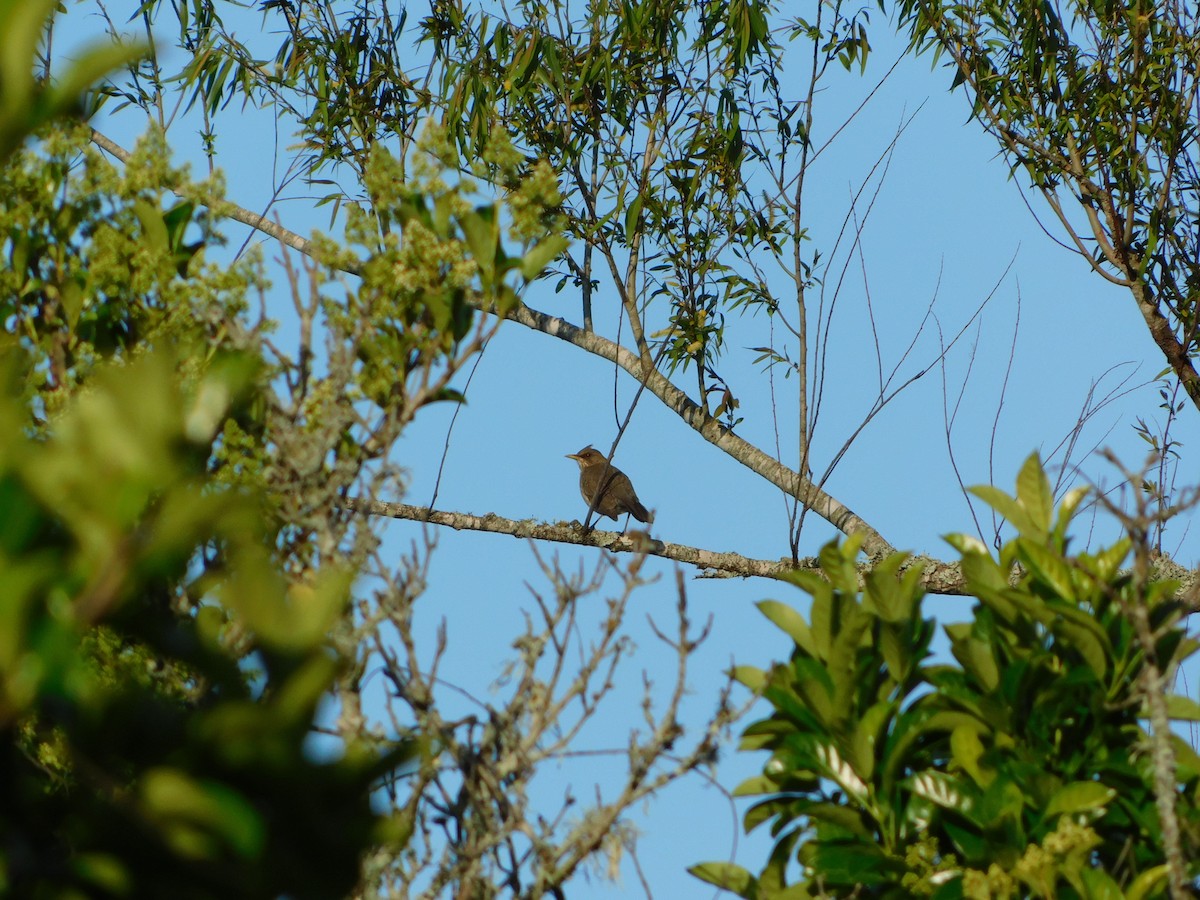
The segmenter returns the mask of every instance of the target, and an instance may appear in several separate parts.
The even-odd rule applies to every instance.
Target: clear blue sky
[[[849,199],[904,119],[916,116],[898,146],[863,237],[863,260],[850,265],[834,326],[816,469],[820,469],[869,408],[875,388],[875,363],[864,303],[867,290],[879,322],[885,365],[898,359],[932,300],[944,333],[954,335],[994,289],[984,313],[946,362],[946,379],[953,399],[970,373],[952,441],[965,483],[995,481],[1009,491],[1021,461],[1034,449],[1049,455],[1071,431],[1093,385],[1102,396],[1125,380],[1133,390],[1098,413],[1081,434],[1079,450],[1108,445],[1135,467],[1147,448],[1132,432],[1135,416],[1158,417],[1156,375],[1163,365],[1127,293],[1108,285],[1043,234],[990,140],[969,118],[966,98],[948,93],[949,75],[924,59],[906,59],[810,175],[809,217],[815,240],[831,247]],[[508,323],[486,350],[454,429],[438,498],[438,508],[552,521],[583,517],[575,464],[563,456],[589,443],[606,450],[615,435],[612,367],[562,342]],[[616,460],[658,516],[652,533],[663,540],[775,559],[787,553],[785,506],[779,492],[706,443],[648,394],[642,398]],[[949,462],[944,429],[942,372],[935,366],[862,433],[828,483],[828,489],[903,549],[948,558],[941,534],[974,528]],[[437,542],[420,616],[429,637],[443,621],[450,639],[441,677],[487,699],[531,605],[528,585],[546,591],[530,546],[506,536],[430,529]],[[683,873],[687,864],[733,857],[751,869],[761,868],[770,845],[764,834],[741,836],[736,806],[717,787],[695,780],[676,786],[635,816],[641,865],[656,897],[708,897],[713,892]],[[578,749],[614,753],[584,756],[545,773],[544,796],[555,797],[569,783],[584,801],[622,767],[629,730],[639,726],[642,669],[666,689],[674,660],[650,632],[648,617],[670,632],[674,606],[674,564],[652,559],[646,567],[659,581],[638,591],[629,624],[638,651],[625,667],[616,703],[585,732]],[[779,583],[751,580],[697,580],[686,570],[692,620],[713,620],[713,632],[693,662],[689,713],[698,723],[712,708],[723,671],[733,662],[764,666],[788,654],[788,643],[753,608],[767,596],[807,606],[799,593]],[[254,211],[266,208],[290,134],[276,134],[273,115],[250,110],[219,119],[217,144],[233,201]],[[767,381],[749,348],[765,343],[766,319],[730,315],[724,372],[742,403],[740,434],[767,450],[774,446]],[[401,460],[411,475],[406,501],[423,505],[430,498],[453,408],[444,404],[424,411],[401,440]],[[870,32],[875,51],[865,76],[839,74],[819,100],[818,120],[840,121],[903,51],[890,26],[877,12]],[[316,209],[304,188],[294,185],[273,209],[294,232],[329,229],[327,209]],[[548,285],[529,291],[528,305],[580,323],[579,297]],[[713,775],[726,792],[757,771],[763,760],[726,749]],[[636,874],[626,865],[616,886],[597,877],[572,889],[573,897],[641,894]],[[194,116],[174,124],[170,140],[177,156],[203,171]],[[536,548],[567,570],[593,571],[600,551],[545,545]],[[96,125],[128,147],[146,124],[130,109]],[[421,540],[422,526],[396,521],[385,527],[388,550],[398,558]],[[938,351],[937,331],[927,326],[901,376],[930,367]],[[1197,537],[1177,527],[1169,548],[1185,566],[1197,561]],[[948,623],[968,614],[968,600],[931,598],[929,608]],[[1196,415],[1186,413],[1175,434],[1188,461],[1197,440]],[[814,553],[833,531],[811,516],[801,552]],[[613,290],[601,288],[597,328],[612,337]],[[1076,458],[1086,474],[1111,482],[1112,474],[1101,460]],[[623,413],[637,386],[622,374],[615,379]],[[794,407],[795,381],[776,380],[781,404]],[[598,596],[580,615],[584,624],[605,614]],[[260,27],[257,16],[235,17],[242,37]],[[84,36],[98,29],[76,8],[71,14]],[[271,310],[285,318],[290,303],[280,290]],[[246,237],[242,226],[228,225],[231,248]],[[410,24],[424,16],[423,4],[411,3]],[[1003,408],[997,408],[1012,353]]]

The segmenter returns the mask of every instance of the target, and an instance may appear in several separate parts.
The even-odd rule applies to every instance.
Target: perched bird
[[[643,523],[651,523],[654,517],[640,502],[628,477],[618,469],[610,464],[604,455],[589,445],[577,453],[566,455],[578,462],[580,469],[580,490],[584,500],[600,515],[616,520],[627,512]]]

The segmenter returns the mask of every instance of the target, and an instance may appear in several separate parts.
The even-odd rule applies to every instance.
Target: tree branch
[[[309,240],[271,221],[264,216],[252,212],[228,201],[213,204],[213,212],[225,216],[254,228],[305,254],[312,256],[312,249]],[[131,154],[108,137],[93,129],[91,135],[92,142],[123,163],[128,163]],[[176,190],[171,191],[184,199],[189,199]]]
[[[548,315],[523,304],[508,311],[507,317],[529,328],[560,339],[617,364],[636,379],[644,382],[647,388],[700,435],[751,470],[794,497],[846,535],[862,533],[864,537],[863,550],[873,559],[895,551],[894,547],[877,531],[847,507],[819,488],[809,479],[800,475],[724,426],[658,371],[642,372],[639,357],[627,349],[593,332],[587,332],[562,319]]]
[[[428,523],[456,529],[509,535],[516,538],[595,547],[614,553],[642,553],[694,566],[701,570],[698,578],[759,577],[787,582],[794,572],[822,572],[818,558],[804,556],[795,563],[788,557],[772,560],[753,558],[734,552],[718,552],[692,546],[660,541],[642,530],[623,533],[593,529],[585,532],[579,521],[547,523],[531,519],[515,520],[493,513],[480,515],[431,509],[410,504],[359,498],[346,498],[339,503],[345,509],[366,514]],[[923,569],[919,584],[927,593],[948,596],[974,597],[967,590],[960,564],[913,554],[903,568],[919,565]],[[1180,585],[1173,596],[1194,610],[1200,611],[1200,573],[1185,568],[1162,554],[1154,559],[1150,581],[1175,580]],[[874,560],[857,564],[860,578],[874,570]]]
[[[896,549],[876,530],[846,506],[814,484],[722,425],[656,369],[644,370],[640,356],[594,332],[585,331],[564,320],[542,313],[522,304],[506,313],[508,318],[536,331],[558,338],[615,363],[641,382],[669,408],[673,410],[697,433],[754,472],[788,493],[846,535],[863,533],[863,549],[872,560],[892,552]],[[228,202],[222,202],[215,207],[217,212],[265,233],[310,256],[314,253],[308,240],[261,216]],[[93,129],[92,141],[124,163],[131,155],[110,139]],[[475,307],[484,312],[495,314],[476,302]],[[358,274],[356,266],[345,269],[349,274]]]
[[[773,560],[750,558],[734,552],[717,552],[691,546],[660,541],[640,530],[626,534],[609,531],[585,530],[578,521],[546,523],[530,519],[514,520],[492,513],[482,515],[429,509],[405,503],[381,501],[363,498],[348,498],[341,503],[346,509],[367,514],[429,523],[456,529],[505,534],[518,538],[596,547],[616,553],[641,553],[691,565],[701,569],[701,577],[757,577],[786,580],[789,573],[797,571],[821,571],[818,559],[810,557],[801,558],[797,566],[789,557]],[[914,557],[925,569],[921,584],[932,593],[965,596],[960,565],[922,557]],[[859,570],[864,574],[872,569],[871,563],[863,563]]]

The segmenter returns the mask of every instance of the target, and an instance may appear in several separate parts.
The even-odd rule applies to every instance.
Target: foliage
[[[332,187],[336,173],[347,168],[363,182],[376,146],[392,147],[403,181],[410,149],[425,123],[438,122],[454,150],[442,159],[450,170],[467,169],[502,191],[514,190],[541,166],[548,166],[564,199],[555,208],[577,250],[546,255],[559,290],[571,283],[583,292],[585,326],[591,327],[593,293],[607,273],[645,363],[655,354],[669,372],[693,370],[701,402],[731,426],[736,424],[737,394],[719,372],[728,312],[749,307],[782,316],[783,304],[766,288],[766,266],[751,262],[753,250],[765,250],[803,285],[811,284],[820,254],[801,247],[808,234],[787,183],[801,174],[808,153],[812,92],[830,64],[862,69],[869,57],[868,12],[838,1],[812,20],[784,19],[788,41],[811,44],[818,58],[800,97],[780,78],[784,49],[775,40],[771,5],[758,2],[668,3],[645,7],[606,0],[568,17],[557,4],[537,1],[508,10],[435,2],[421,21],[409,24],[408,9],[391,16],[386,4],[350,3],[338,12],[324,4],[268,2],[263,14],[279,24],[277,45],[259,46],[228,33],[216,3],[204,2],[179,18],[180,37],[195,57],[178,75],[189,101],[213,116],[236,99],[272,107],[303,137],[300,166],[313,184]],[[148,60],[126,84],[106,87],[105,97],[154,109],[170,76]],[[433,57],[429,70],[400,64],[412,52],[400,48],[405,27]],[[335,207],[362,202],[353,191],[333,191],[321,199]],[[496,143],[517,149],[517,165],[494,164]],[[158,22],[160,2],[143,6]],[[273,58],[276,69],[263,69],[263,56]],[[803,321],[787,325],[803,333]]]
[[[1167,851],[1156,803],[1154,739],[1168,740],[1179,767],[1172,772],[1172,790],[1189,878],[1200,874],[1200,757],[1176,735],[1149,735],[1148,679],[1171,676],[1200,646],[1186,635],[1175,583],[1143,579],[1120,568],[1131,556],[1130,538],[1095,552],[1068,553],[1068,525],[1085,492],[1074,491],[1054,514],[1048,482],[1035,455],[1021,469],[1015,498],[989,487],[979,494],[1020,531],[994,558],[977,539],[954,535],[971,593],[979,599],[971,621],[944,626],[955,664],[932,663],[933,621],[922,616],[918,567],[895,555],[860,580],[853,541],[821,551],[822,575],[802,574],[794,581],[813,598],[808,620],[786,604],[764,600],[760,609],[796,643],[791,659],[766,671],[741,665],[737,677],[771,704],[772,714],[745,729],[741,748],[771,753],[762,774],[740,785],[738,795],[764,797],[746,812],[746,829],[769,826],[776,841],[769,863],[757,876],[727,863],[697,866],[692,873],[750,899],[785,896],[1081,897],[1158,895],[1166,887]],[[1172,720],[1197,721],[1200,707],[1185,697],[1168,693],[1164,699]],[[1135,610],[1146,612],[1154,639],[1146,646],[1135,624]],[[800,864],[799,880],[788,889],[793,859]]]
[[[260,283],[253,257],[230,267],[204,266],[204,247],[220,243],[209,214],[193,199],[181,199],[164,207],[165,188],[187,184],[186,172],[172,168],[162,134],[149,134],[131,156],[131,165],[120,175],[89,142],[90,129],[65,127],[46,131],[42,141],[13,155],[0,172],[0,189],[4,194],[5,269],[0,274],[0,307],[9,333],[20,337],[33,359],[26,375],[26,390],[37,396],[44,412],[50,415],[84,383],[103,359],[126,358],[132,351],[205,331],[212,337],[226,329],[225,321],[245,311],[247,290]],[[195,194],[212,196],[220,184],[194,185]],[[186,277],[193,263],[198,277]]]
[[[417,622],[433,541],[400,560],[380,548],[376,514],[404,491],[400,436],[429,403],[463,400],[456,378],[509,317],[571,341],[624,368],[698,432],[786,493],[792,560],[810,509],[856,538],[822,553],[824,575],[794,579],[815,597],[811,623],[776,602],[762,608],[798,645],[789,667],[736,671],[778,710],[747,733],[746,747],[772,751],[747,823],[774,829],[777,850],[763,873],[709,864],[696,873],[748,896],[1156,892],[1172,845],[1196,856],[1196,755],[1165,735],[1156,697],[1179,719],[1196,712],[1155,685],[1189,654],[1167,586],[1116,569],[1142,539],[1096,554],[1068,554],[1066,532],[1076,495],[1055,520],[1042,470],[1028,465],[1013,499],[985,488],[983,496],[1021,532],[995,560],[966,538],[956,542],[979,606],[973,622],[946,629],[958,665],[931,665],[934,625],[921,615],[919,573],[822,487],[854,437],[910,379],[885,369],[868,297],[879,382],[863,421],[820,471],[810,451],[827,382],[828,339],[845,269],[860,262],[859,237],[890,148],[859,184],[841,223],[814,231],[804,192],[811,164],[847,124],[814,116],[830,72],[867,67],[869,9],[833,0],[804,18],[757,0],[433,5],[418,23],[379,0],[266,0],[261,29],[227,29],[217,0],[138,5],[148,47],[168,22],[184,54],[144,53],[97,96],[156,124],[132,152],[51,118],[79,101],[76,81],[126,54],[125,45],[60,70],[36,39],[52,3],[0,3],[7,66],[0,84],[0,149],[20,147],[32,126],[43,130],[3,166],[1,318],[13,364],[0,476],[17,515],[0,527],[13,604],[3,646],[5,876],[16,891],[45,873],[82,892],[178,894],[180,874],[198,893],[555,895],[590,862],[633,849],[626,811],[711,762],[734,713],[724,692],[686,742],[680,715],[691,659],[708,629],[693,627],[681,579],[673,629],[655,629],[677,670],[666,693],[647,681],[618,777],[594,798],[541,802],[539,774],[566,765],[629,654],[627,601],[643,583],[639,556],[590,620],[609,560],[591,580],[542,564],[551,599],[536,593],[503,680],[487,697],[444,681],[445,631],[430,639]],[[1068,183],[1083,197],[1095,268],[1130,286],[1177,374],[1192,391],[1194,217],[1189,22],[1178,10],[1076,3],[1086,50],[1043,3],[899,4],[917,46],[936,40],[980,99],[975,111],[1052,202]],[[303,237],[226,199],[219,173],[200,184],[170,163],[168,129],[197,121],[208,161],[242,103],[267,107],[295,145],[271,203],[301,177],[345,235]],[[738,434],[740,394],[723,365],[733,313],[762,312],[772,331],[759,361],[797,379],[796,446],[766,454]],[[283,289],[273,292],[257,252],[223,253],[222,227],[232,218],[281,240]],[[582,329],[524,307],[523,289],[545,273],[581,294]],[[618,324],[611,342],[593,319],[593,304]],[[877,562],[860,586],[857,551]]]
[[[369,797],[375,779],[415,753],[416,744],[401,741],[384,754],[351,745],[339,759],[315,757],[307,743],[321,702],[340,666],[326,648],[325,630],[347,602],[347,573],[331,569],[316,575],[308,591],[288,586],[275,569],[260,507],[251,497],[206,489],[205,464],[210,444],[231,406],[241,405],[255,379],[251,358],[217,357],[203,376],[181,389],[175,371],[180,362],[167,353],[148,354],[120,369],[105,368],[57,417],[46,439],[22,437],[29,424],[19,393],[19,365],[29,360],[9,343],[5,359],[0,486],[5,514],[0,540],[0,592],[5,597],[0,655],[0,730],[4,751],[0,787],[0,884],[13,895],[48,890],[112,896],[331,896],[356,884],[362,849],[399,825],[370,812]],[[191,560],[203,546],[218,548],[219,564],[197,570]]]
[[[805,105],[788,96],[779,79],[784,49],[774,40],[768,3],[668,3],[652,7],[613,2],[590,3],[581,18],[564,27],[554,3],[522,3],[523,20],[519,25],[485,9],[467,12],[437,4],[421,28],[442,68],[443,122],[465,158],[472,158],[491,140],[490,122],[503,122],[514,144],[532,158],[547,160],[562,179],[567,225],[583,251],[560,258],[558,290],[570,282],[583,291],[585,324],[590,324],[593,284],[608,271],[644,361],[649,359],[650,339],[667,372],[693,369],[701,402],[732,427],[736,422],[737,397],[719,373],[728,312],[745,307],[780,312],[758,266],[746,266],[756,250],[771,254],[790,271],[804,234],[792,199],[780,188],[807,145]],[[789,36],[818,46],[822,69],[833,60],[865,64],[869,49],[865,33],[866,12],[850,13],[831,3],[828,22],[796,23]],[[780,152],[770,144],[776,137],[796,145]],[[645,319],[663,323],[661,330],[643,333]]]
[[[59,0],[0,0],[0,114],[0,159],[7,157],[29,134],[62,117],[81,113],[85,105],[85,91],[114,68],[136,59],[144,53],[146,47],[136,42],[116,43],[106,40],[96,41],[79,53],[67,68],[50,78],[48,57],[39,53],[42,34]]]
[[[112,49],[85,58],[59,81],[19,95],[23,80],[5,76],[0,225],[7,265],[1,275],[3,400],[0,404],[0,575],[4,639],[0,647],[0,891],[16,894],[57,892],[97,896],[336,896],[356,887],[367,847],[403,846],[412,823],[371,806],[380,778],[413,760],[423,744],[404,734],[385,742],[345,732],[335,742],[313,743],[332,692],[355,660],[329,639],[345,618],[359,557],[344,555],[328,531],[293,515],[309,501],[303,491],[284,492],[272,459],[302,443],[270,385],[272,377],[327,397],[333,377],[370,384],[363,361],[316,379],[305,360],[270,359],[270,322],[248,322],[249,298],[266,287],[256,253],[220,266],[205,258],[223,242],[213,224],[223,207],[219,177],[200,185],[172,166],[162,132],[152,131],[129,157],[122,176],[90,144],[91,130],[53,119],[79,104],[80,78],[130,56]],[[401,424],[442,389],[433,374],[458,352],[475,353],[478,341],[460,346],[475,317],[450,306],[464,287],[419,274],[437,265],[376,243],[365,256],[364,299],[374,311],[382,302],[375,284],[409,276],[415,286],[364,323],[378,327],[400,315],[415,398],[390,370],[385,403]],[[496,272],[492,287],[505,303],[516,299],[502,276],[531,262],[505,257],[493,207],[466,208],[450,188],[429,199],[411,183],[388,187],[380,202],[402,202],[434,234],[421,245],[428,254],[449,250],[474,284],[468,242]],[[4,4],[0,23],[8,64],[27,66],[51,4]],[[307,447],[329,436],[312,407],[298,412],[307,427]],[[512,227],[536,252],[540,232],[519,216]],[[331,468],[353,481],[361,463]]]
[[[1046,200],[1073,248],[1108,280],[1129,288],[1152,336],[1195,406],[1200,407],[1200,381],[1192,362],[1198,351],[1196,291],[1200,283],[1200,206],[1197,202],[1200,174],[1195,148],[1200,119],[1195,101],[1200,84],[1200,17],[1194,3],[1150,0],[1116,4],[1102,0],[1074,0],[1060,5],[1033,0],[941,0],[934,2],[899,0],[894,7],[915,48],[948,57],[955,84],[971,91],[974,117],[995,137],[1012,164]]]
[[[345,664],[329,652],[326,631],[346,606],[350,573],[331,565],[289,585],[273,557],[273,528],[256,493],[213,489],[207,472],[214,441],[227,426],[249,427],[262,364],[217,338],[223,317],[238,317],[253,268],[235,267],[207,279],[186,277],[190,262],[214,235],[202,226],[198,241],[184,243],[196,206],[187,199],[161,211],[163,185],[183,186],[184,176],[167,169],[163,142],[148,140],[123,180],[86,145],[87,132],[49,122],[77,102],[82,82],[130,54],[112,47],[83,59],[62,81],[21,96],[22,73],[7,72],[3,122],[3,231],[8,262],[2,283],[5,328],[0,357],[0,505],[5,510],[0,536],[0,633],[0,890],[14,895],[161,896],[330,896],[357,884],[364,847],[403,836],[404,822],[371,811],[370,794],[379,777],[413,756],[419,744],[403,739],[382,750],[350,743],[321,759],[309,745],[319,706]],[[26,67],[49,4],[5,4],[0,21],[8,64]],[[46,138],[30,149],[11,152],[35,126]]]
[[[613,672],[629,653],[622,609],[640,580],[631,571],[598,645],[577,644],[576,599],[600,589],[547,567],[556,600],[525,635],[512,698],[486,705],[489,730],[442,715],[436,669],[412,635],[421,571],[378,556],[376,532],[347,495],[381,496],[400,484],[394,445],[417,412],[432,402],[462,399],[448,382],[496,330],[479,309],[502,315],[519,305],[519,292],[564,247],[555,177],[545,165],[527,166],[499,132],[477,161],[478,174],[514,182],[502,200],[479,195],[467,173],[448,174],[446,140],[432,127],[399,158],[378,145],[356,158],[369,204],[345,204],[345,239],[289,237],[307,261],[281,260],[299,329],[292,349],[276,338],[276,322],[253,309],[270,288],[258,252],[228,257],[220,224],[231,213],[219,172],[201,184],[173,165],[163,129],[152,128],[131,153],[101,141],[125,166],[119,171],[98,151],[90,129],[51,121],[0,165],[2,248],[9,264],[0,276],[6,384],[0,474],[4,636],[1,657],[0,888],[6,892],[62,891],[97,896],[336,896],[399,885],[415,890],[481,892],[528,877],[537,892],[557,891],[598,853],[622,854],[622,812],[711,759],[731,713],[723,696],[709,728],[685,751],[678,722],[688,660],[704,636],[692,634],[680,593],[677,685],[662,709],[647,696],[648,734],[630,739],[631,773],[623,789],[575,821],[562,812],[544,818],[516,801],[546,761],[560,759],[614,685]],[[387,730],[362,714],[361,694],[369,666],[386,674],[401,711]],[[157,60],[150,55],[132,70],[155,86]],[[372,575],[378,589],[351,601],[351,585]],[[220,27],[197,6],[196,28]],[[442,800],[456,792],[462,805],[449,816]],[[561,663],[578,651],[579,672]]]

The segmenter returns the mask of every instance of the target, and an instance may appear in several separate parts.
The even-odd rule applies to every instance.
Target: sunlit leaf
[[[800,648],[813,657],[817,656],[816,649],[809,626],[799,612],[792,607],[782,602],[771,600],[758,601],[757,606],[766,618],[787,634],[796,644]]]
[[[1116,789],[1094,782],[1073,782],[1062,787],[1052,796],[1045,810],[1046,819],[1061,814],[1069,814],[1098,811],[1110,803],[1117,794]]]

